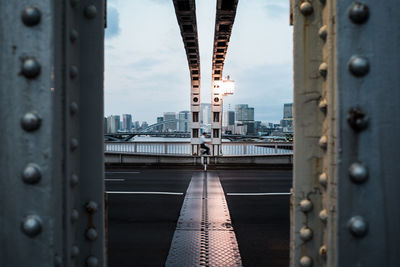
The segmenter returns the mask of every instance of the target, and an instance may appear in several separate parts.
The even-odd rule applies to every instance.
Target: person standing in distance
[[[206,139],[206,134],[207,133],[203,132],[200,138],[200,147],[206,150],[204,151],[206,152],[202,153],[202,155],[205,154],[210,155],[210,149],[206,144],[210,143],[208,142],[206,142],[205,137]]]

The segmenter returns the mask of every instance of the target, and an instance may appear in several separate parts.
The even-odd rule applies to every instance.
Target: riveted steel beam
[[[200,134],[200,121],[201,101],[200,94],[201,90],[200,81],[200,60],[198,40],[198,36],[196,14],[195,0],[173,0],[176,15],[180,29],[187,57],[189,67],[191,83],[191,101],[190,99],[191,107],[191,134],[192,154],[199,154]]]
[[[212,84],[211,101],[212,111],[211,134],[212,153],[218,156],[221,152],[222,120],[223,104],[222,93],[213,82],[222,80],[223,70],[225,59],[236,14],[238,0],[217,0],[216,13],[216,21],[215,25],[212,67]]]

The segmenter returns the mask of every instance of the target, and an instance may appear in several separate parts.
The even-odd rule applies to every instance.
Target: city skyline
[[[144,121],[153,121],[157,114],[161,114],[165,110],[190,110],[190,78],[184,49],[173,7],[172,1],[162,0],[108,0],[108,26],[106,30],[105,51],[105,115],[130,113]],[[281,104],[292,101],[292,58],[291,29],[288,22],[289,14],[289,3],[273,3],[268,0],[240,1],[224,68],[224,76],[229,75],[237,82],[235,95],[224,98],[225,110],[229,104],[247,103],[258,110],[255,119],[278,122],[281,117]],[[197,17],[199,34],[202,86],[202,102],[210,102],[212,49],[215,20],[215,0],[197,1]],[[151,12],[153,16],[145,16]],[[145,30],[142,25],[147,25]]]

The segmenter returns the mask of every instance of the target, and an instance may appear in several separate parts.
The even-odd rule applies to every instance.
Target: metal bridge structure
[[[397,0],[375,1],[332,0],[326,1],[290,0],[290,21],[293,26],[294,54],[294,122],[295,127],[293,191],[291,197],[291,266],[299,267],[322,266],[353,267],[398,266],[400,231],[399,195],[400,89],[400,39],[399,35],[400,11]],[[103,94],[105,1],[79,0],[0,0],[0,117],[4,126],[0,132],[0,266],[106,266],[103,171],[104,144],[103,135]],[[200,77],[198,43],[194,0],[173,0],[188,58],[191,82],[192,150],[199,147]],[[217,0],[222,13],[224,6],[238,1]],[[229,37],[217,49],[226,49]]]

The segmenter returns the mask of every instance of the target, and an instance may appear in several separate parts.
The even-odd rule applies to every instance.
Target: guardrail
[[[191,147],[190,142],[105,142],[105,152],[119,152],[137,154],[168,155],[191,155]],[[258,155],[271,155],[292,154],[293,147],[293,143],[275,143],[253,142],[222,142],[222,155],[229,156]]]

